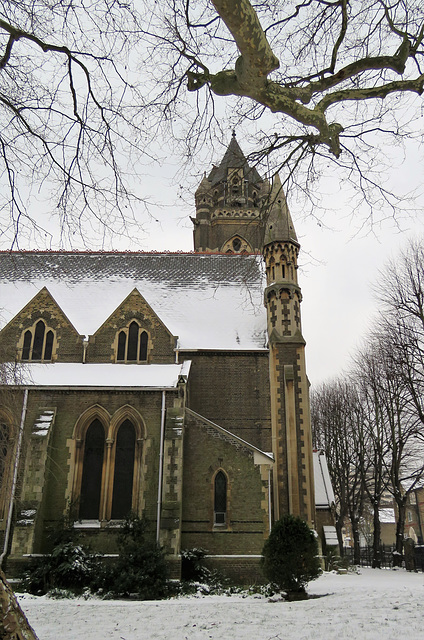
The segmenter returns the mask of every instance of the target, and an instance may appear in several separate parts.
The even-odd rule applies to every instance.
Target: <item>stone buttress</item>
[[[273,477],[274,511],[274,521],[286,513],[301,517],[313,526],[315,518],[312,448],[309,401],[309,383],[306,375],[305,356],[305,343],[301,330],[300,304],[302,299],[297,277],[299,245],[278,174],[272,187],[268,217],[265,230],[263,254],[266,266],[267,283],[264,300],[267,311],[271,400],[272,445],[275,461]]]

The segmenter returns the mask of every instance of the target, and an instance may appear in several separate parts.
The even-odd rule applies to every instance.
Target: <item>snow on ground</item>
[[[40,640],[151,640],[155,639],[190,640],[329,640],[396,640],[407,635],[408,640],[424,639],[424,624],[422,612],[424,597],[424,573],[384,570],[362,569],[360,574],[339,575],[328,572],[309,585],[309,594],[322,597],[294,603],[272,601],[262,597],[221,596],[185,597],[163,601],[148,601],[57,600],[20,594],[20,602]]]

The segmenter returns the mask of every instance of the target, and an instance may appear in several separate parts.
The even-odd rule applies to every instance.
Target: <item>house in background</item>
[[[416,544],[424,545],[424,485],[421,486],[418,486],[410,492],[407,499],[406,510],[404,537],[413,539]]]
[[[175,575],[180,574],[180,549],[202,547],[208,551],[209,562],[239,582],[257,577],[259,556],[273,522],[286,512],[297,515],[316,527],[313,463],[308,390],[300,312],[301,294],[297,279],[297,259],[300,248],[278,175],[271,187],[246,160],[234,136],[220,164],[203,179],[197,191],[193,253],[9,252],[0,253],[0,295],[4,307],[0,336],[1,360],[9,363],[1,392],[0,517],[3,553],[8,555],[8,572],[19,572],[28,555],[49,552],[49,532],[69,517],[80,538],[101,554],[114,553],[118,525],[129,511],[145,514],[159,543],[164,546]],[[333,501],[326,471],[319,482],[318,520]],[[15,460],[18,466],[18,484],[14,485]]]

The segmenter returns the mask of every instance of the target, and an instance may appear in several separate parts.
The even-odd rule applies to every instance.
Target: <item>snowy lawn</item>
[[[189,597],[163,601],[138,602],[89,600],[57,600],[20,594],[20,602],[40,640],[142,640],[146,639],[199,640],[307,640],[355,639],[362,640],[398,640],[403,637],[413,640],[424,638],[423,604],[424,600],[424,573],[384,570],[362,569],[360,575],[354,573],[346,575],[326,574],[309,584],[309,594],[320,596],[310,600],[291,603],[270,601],[262,597],[221,596]]]

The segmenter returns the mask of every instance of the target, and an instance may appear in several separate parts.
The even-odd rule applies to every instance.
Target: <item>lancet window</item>
[[[227,478],[224,472],[220,470],[215,476],[214,481],[214,525],[225,525],[227,521]]]
[[[141,429],[139,421],[125,417],[125,412],[120,420],[111,420],[109,424],[105,424],[104,416],[94,417],[85,423],[85,427],[78,427],[76,432],[81,431],[82,438],[76,438],[77,442],[74,478],[73,501],[77,506],[77,521],[97,521],[122,520],[132,511],[137,511],[137,486],[138,471],[141,465],[142,445]]]
[[[53,330],[46,326],[45,322],[40,319],[31,327],[26,330],[23,335],[22,350],[21,359],[27,361],[51,361],[52,357],[55,338],[55,335]]]
[[[149,337],[147,332],[141,328],[139,324],[135,321],[132,321],[128,327],[119,331],[117,338],[117,357],[116,355],[117,362],[146,362],[148,358],[148,347]]]

